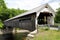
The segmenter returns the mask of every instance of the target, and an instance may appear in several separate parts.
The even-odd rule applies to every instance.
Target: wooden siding
[[[11,20],[10,20],[6,22],[4,22],[4,26],[5,25],[8,27],[16,27],[28,30],[32,31],[35,30],[35,21],[36,13],[32,14],[30,14],[22,17]]]

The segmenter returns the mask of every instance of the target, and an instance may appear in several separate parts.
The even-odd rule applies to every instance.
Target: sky
[[[59,7],[60,7],[59,5],[60,1],[60,0],[5,0],[5,2],[8,8],[13,8],[17,9],[20,8],[18,9],[30,10],[43,4],[48,3],[49,3],[50,6],[55,10]]]

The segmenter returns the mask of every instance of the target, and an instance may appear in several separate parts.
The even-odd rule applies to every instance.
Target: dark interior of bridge
[[[38,17],[38,23],[39,25],[43,24],[47,24],[47,17],[49,16],[53,16],[52,13],[46,12],[40,12],[40,15]]]

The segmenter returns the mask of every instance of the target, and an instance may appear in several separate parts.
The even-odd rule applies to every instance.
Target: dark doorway
[[[53,16],[52,13],[46,12],[40,12],[40,14],[38,18],[38,24],[47,24],[47,17],[49,16]]]

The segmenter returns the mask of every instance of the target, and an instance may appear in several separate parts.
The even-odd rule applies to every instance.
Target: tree
[[[5,9],[7,9],[6,5],[4,1],[5,0],[0,0],[0,21],[3,15],[4,10],[5,12]]]
[[[55,22],[58,23],[60,23],[60,8],[58,8],[56,13],[57,13],[55,18]]]
[[[0,19],[3,21],[7,19],[11,18],[22,13],[26,12],[26,10],[14,9],[6,9],[3,11],[1,11],[0,15]]]
[[[1,11],[0,16],[1,21],[3,21],[7,19],[8,19],[10,14],[9,15],[9,10],[7,9],[3,10],[5,11]]]
[[[7,8],[5,3],[4,0],[0,0],[0,8],[2,8],[6,9]]]

